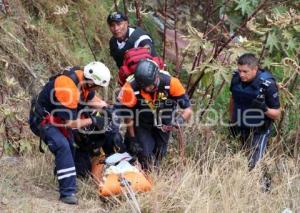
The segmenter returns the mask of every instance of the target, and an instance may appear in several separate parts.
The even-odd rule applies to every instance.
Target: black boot
[[[60,201],[62,201],[64,203],[74,205],[78,205],[78,200],[75,195],[72,195],[68,196],[64,196],[60,197]]]

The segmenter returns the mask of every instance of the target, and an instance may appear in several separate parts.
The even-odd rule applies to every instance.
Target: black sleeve
[[[266,104],[269,108],[276,109],[280,108],[280,104],[279,95],[278,89],[275,81],[272,81],[269,87],[267,88],[265,96],[265,100]]]
[[[189,98],[187,94],[184,94],[184,95],[176,97],[172,97],[173,101],[174,99],[180,107],[180,108],[185,109],[191,106],[191,104]]]
[[[234,71],[232,74],[232,79],[230,85],[230,90],[232,93],[232,88],[233,84],[236,84],[239,80],[239,75],[238,71]]]
[[[231,79],[230,87],[229,88],[230,92],[232,92],[232,88],[233,84]]]
[[[154,47],[153,42],[149,39],[144,39],[146,40],[142,40],[139,44],[138,46],[141,47],[145,47],[149,48],[152,56],[157,56],[157,54]]]
[[[78,115],[77,112],[78,111],[74,109],[70,109],[65,107],[61,105],[57,106],[56,107],[56,108],[54,112],[53,113],[54,116],[57,116],[64,120],[76,120]]]
[[[87,97],[87,101],[88,101],[92,100],[95,96],[95,91],[91,91],[91,93],[90,91]]]

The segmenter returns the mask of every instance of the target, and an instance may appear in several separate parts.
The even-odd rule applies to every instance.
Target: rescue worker
[[[59,186],[60,200],[65,203],[70,204],[78,204],[78,200],[75,195],[76,191],[76,172],[74,160],[74,141],[72,129],[79,129],[91,125],[95,125],[99,130],[103,129],[105,125],[105,120],[103,116],[96,116],[92,115],[85,118],[80,115],[80,111],[86,105],[94,109],[98,110],[104,107],[108,104],[99,97],[95,95],[95,90],[101,87],[108,87],[111,76],[109,69],[102,62],[91,62],[85,66],[83,70],[76,67],[63,74],[51,77],[38,95],[36,99],[32,101],[29,121],[31,130],[43,140],[55,157],[55,168]]]
[[[145,60],[141,60],[138,64],[133,78],[124,84],[119,94],[118,99],[120,105],[120,109],[124,110],[123,116],[126,115],[131,119],[127,128],[128,149],[131,153],[136,154],[144,170],[150,170],[153,163],[157,166],[163,157],[166,155],[168,143],[172,126],[181,126],[190,118],[192,111],[189,99],[184,88],[178,79],[169,75],[166,71],[160,71],[158,65],[152,60],[147,59]],[[176,117],[175,114],[177,103],[184,111]]]
[[[96,156],[100,156],[102,154],[102,150],[106,156],[109,156],[116,152],[122,153],[126,151],[126,147],[123,143],[123,138],[119,130],[120,124],[119,126],[120,121],[118,116],[114,113],[114,109],[111,107],[105,107],[101,113],[97,112],[100,116],[105,116],[107,123],[106,127],[104,132],[96,127],[98,126],[90,125],[82,129],[77,130],[73,130],[74,138],[76,147],[75,150],[75,165],[77,176],[83,178],[87,177],[91,174],[92,168],[92,158]]]
[[[113,12],[108,15],[107,20],[108,25],[111,32],[113,36],[111,38],[109,43],[110,51],[111,56],[113,57],[119,69],[122,66],[124,53],[128,50],[132,48],[143,47],[147,47],[150,51],[152,56],[157,56],[154,46],[153,41],[149,34],[143,30],[139,27],[134,28],[129,26],[128,17],[121,12]]]
[[[269,139],[271,126],[273,121],[279,118],[281,113],[278,90],[275,79],[269,71],[259,68],[258,60],[254,54],[250,53],[246,53],[239,57],[237,61],[238,70],[233,73],[233,77],[231,83],[230,90],[232,94],[230,101],[230,113],[231,121],[233,124],[233,128],[231,128],[233,136],[240,135],[243,147],[250,150],[249,161],[249,170],[253,169],[259,160],[262,159],[264,153]]]

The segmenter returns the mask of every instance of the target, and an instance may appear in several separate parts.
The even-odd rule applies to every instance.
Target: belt
[[[46,115],[43,119],[40,124],[41,124],[42,127],[44,127],[48,124],[50,124],[58,128],[65,137],[68,137],[69,136],[69,132],[67,128],[64,126],[62,125],[64,125],[64,121],[59,117],[48,114],[49,115]]]

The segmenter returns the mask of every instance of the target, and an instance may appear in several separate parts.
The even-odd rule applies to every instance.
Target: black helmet
[[[158,86],[159,80],[157,77],[158,77],[159,73],[159,68],[157,64],[153,61],[148,59],[144,60],[139,61],[138,66],[137,64],[136,70],[134,74],[134,77],[137,84],[139,88],[145,88],[146,86],[153,85]]]

